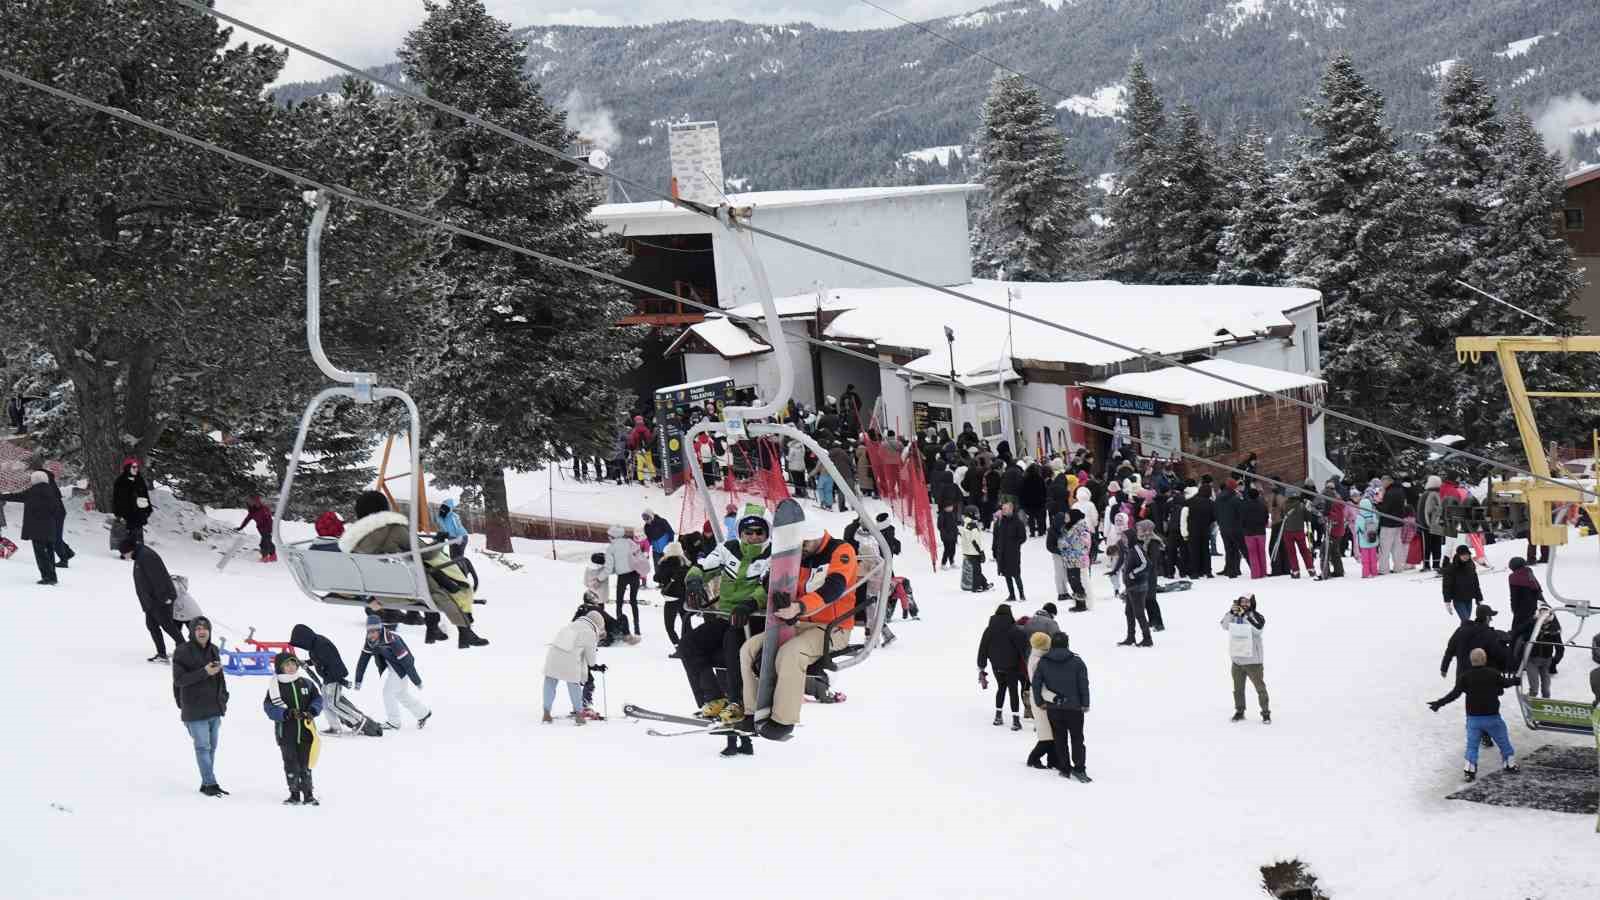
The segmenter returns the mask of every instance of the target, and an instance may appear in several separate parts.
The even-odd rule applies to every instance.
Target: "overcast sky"
[[[638,25],[683,18],[708,19],[734,18],[748,21],[771,22],[809,21],[825,27],[852,29],[891,27],[899,24],[894,19],[856,0],[485,0],[492,13],[515,26],[539,24],[598,25]],[[371,65],[391,60],[405,33],[423,19],[422,0],[217,0],[217,9],[356,65]],[[873,0],[880,5],[917,20],[967,11],[987,4],[993,0]],[[281,80],[296,81],[325,77],[336,71],[318,62],[291,53]],[[235,33],[237,38],[258,42],[259,37]]]

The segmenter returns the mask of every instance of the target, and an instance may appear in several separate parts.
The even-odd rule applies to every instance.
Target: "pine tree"
[[[1229,220],[1229,197],[1215,140],[1205,128],[1193,107],[1184,103],[1179,108],[1177,133],[1167,153],[1171,166],[1171,176],[1167,181],[1168,197],[1159,233],[1164,269],[1157,280],[1174,283],[1203,283],[1211,280],[1218,266],[1218,238]]]
[[[1282,283],[1281,265],[1287,248],[1281,225],[1283,186],[1266,158],[1266,133],[1258,126],[1253,125],[1238,136],[1228,153],[1228,180],[1229,210],[1225,227],[1218,243],[1217,283],[1246,285],[1273,286]]]
[[[1439,352],[1418,344],[1428,306],[1416,238],[1421,228],[1416,168],[1397,148],[1396,141],[1383,119],[1384,99],[1356,70],[1349,56],[1341,53],[1330,62],[1321,81],[1320,96],[1304,113],[1314,130],[1293,167],[1283,220],[1292,244],[1282,267],[1295,284],[1321,290],[1325,317],[1321,340],[1323,377],[1328,381],[1328,407],[1379,422],[1403,422],[1418,430],[1434,427],[1448,414],[1440,406],[1452,400],[1448,389],[1437,389],[1444,367],[1428,354]],[[1379,432],[1330,419],[1330,449],[1344,461],[1345,470],[1360,474],[1420,463],[1419,449],[1391,443]]]
[[[1162,103],[1138,56],[1134,57],[1127,78],[1129,98],[1124,136],[1115,155],[1120,174],[1118,190],[1107,199],[1106,210],[1109,222],[1103,230],[1098,254],[1102,270],[1109,277],[1144,281],[1165,270],[1162,258],[1162,236],[1171,170],[1171,162],[1165,137],[1166,121]]]
[[[626,294],[604,283],[469,239],[456,238],[441,263],[452,281],[419,383],[428,431],[424,464],[436,481],[483,491],[492,549],[510,551],[506,471],[535,469],[562,457],[570,446],[579,452],[609,448],[613,430],[627,404],[622,376],[637,365],[634,333],[612,325],[630,309]],[[461,225],[604,271],[618,272],[626,261],[619,247],[586,218],[594,203],[584,175],[567,165],[446,114],[430,114],[435,139],[451,166],[453,183],[436,210]],[[426,2],[427,19],[406,37],[400,56],[407,77],[431,95],[552,146],[568,147],[573,139],[562,114],[550,106],[522,70],[526,43],[513,38],[509,26],[489,16],[481,0]]]
[[[1044,281],[1062,277],[1079,260],[1082,235],[1087,223],[1081,178],[1067,155],[1067,141],[1057,127],[1053,115],[1036,90],[1019,76],[1001,73],[994,76],[984,108],[983,123],[975,140],[982,162],[982,179],[987,191],[974,241],[974,269],[982,275],[1020,281]]]

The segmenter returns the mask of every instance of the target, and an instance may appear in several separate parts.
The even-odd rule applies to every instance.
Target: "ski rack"
[[[450,602],[438,609],[432,601],[419,533],[420,497],[408,505],[410,550],[391,554],[353,554],[316,549],[317,541],[288,542],[283,538],[282,525],[311,424],[322,405],[336,398],[348,398],[361,405],[388,399],[400,400],[409,414],[409,436],[415,470],[421,472],[421,418],[414,400],[403,390],[377,386],[375,373],[345,371],[335,366],[325,354],[320,335],[320,244],[330,205],[329,193],[319,190],[314,196],[315,210],[307,235],[306,328],[309,352],[320,371],[337,385],[323,389],[309,403],[302,416],[275,508],[273,537],[284,556],[285,565],[301,591],[315,602],[361,606],[374,599],[386,608],[411,609],[438,612],[457,625],[461,616]]]
[[[731,233],[750,270],[761,301],[769,345],[776,349],[780,383],[772,398],[751,406],[727,406],[722,422],[706,419],[691,427],[682,440],[689,447],[701,433],[738,437],[777,436],[800,442],[817,457],[852,511],[856,511],[862,530],[878,544],[885,563],[877,574],[881,584],[873,607],[868,612],[868,628],[871,636],[854,652],[834,651],[825,640],[823,655],[839,670],[862,664],[882,641],[881,625],[892,585],[892,550],[860,498],[818,442],[797,428],[776,422],[750,421],[771,418],[783,410],[791,399],[794,381],[793,362],[785,348],[782,325],[767,275],[754,244],[753,234],[742,226],[752,218],[754,207],[733,207],[725,203],[715,210],[717,219]],[[701,468],[686,453],[684,467],[703,497],[711,497]],[[727,539],[718,516],[707,516],[713,535],[719,545]]]

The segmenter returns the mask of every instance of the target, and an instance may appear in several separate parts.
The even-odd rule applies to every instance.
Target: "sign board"
[[[1091,393],[1084,393],[1084,407],[1087,412],[1093,413],[1097,412],[1116,415],[1128,415],[1153,416],[1157,414],[1157,401],[1150,399]]]
[[[714,122],[694,122],[669,125],[669,141],[673,195],[681,199],[716,207],[722,203],[724,179],[718,124]]]
[[[929,425],[938,430],[942,429],[953,434],[952,424],[953,420],[951,409],[948,405],[930,403],[922,401],[913,401],[912,406],[912,421],[915,434],[922,434]]]
[[[1062,443],[1061,449],[1068,450],[1087,446],[1087,430],[1084,425],[1085,411],[1084,392],[1082,388],[1067,387],[1067,413],[1069,420],[1066,430],[1066,438]]]
[[[682,482],[685,451],[683,437],[697,413],[703,418],[722,419],[724,407],[733,402],[735,387],[731,376],[658,389],[655,394],[657,446],[664,488],[670,493]]]
[[[1180,417],[1174,414],[1141,417],[1138,421],[1139,439],[1143,453],[1149,455],[1158,453],[1167,456],[1171,456],[1181,449]]]

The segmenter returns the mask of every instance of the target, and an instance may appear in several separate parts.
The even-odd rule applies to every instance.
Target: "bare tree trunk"
[[[493,552],[506,553],[513,552],[510,523],[508,495],[504,470],[497,470],[483,483],[483,494],[485,506],[485,519],[486,549]]]
[[[73,364],[67,370],[75,389],[81,441],[82,464],[97,510],[111,512],[114,483],[121,471],[121,462],[128,450],[121,440],[116,405],[116,383],[119,367]]]

